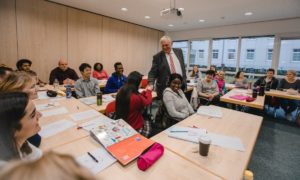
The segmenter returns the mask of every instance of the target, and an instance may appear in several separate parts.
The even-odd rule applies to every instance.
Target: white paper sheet
[[[108,124],[116,120],[113,120],[109,118],[106,116],[100,114],[100,117],[98,117],[94,119],[84,123],[80,124],[79,127],[80,127],[88,131],[89,131],[99,126],[99,125]]]
[[[38,94],[38,99],[49,99],[51,98],[47,96],[46,91],[41,91],[37,92]]]
[[[198,143],[198,139],[200,136],[205,134],[211,138],[212,142],[211,144],[225,148],[232,149],[240,151],[245,151],[245,148],[240,139],[240,138],[228,136],[212,133],[205,133],[206,130],[198,128],[193,128],[176,126],[172,126],[172,127],[165,131],[169,137],[170,137],[183,140],[192,142],[194,143]]]
[[[58,102],[54,102],[52,103],[44,104],[40,104],[36,105],[36,110],[41,111],[49,109],[56,107],[60,105]]]
[[[223,114],[220,107],[214,106],[200,106],[197,111],[197,114],[208,116],[213,117],[222,118]]]
[[[64,107],[60,107],[62,108],[57,108],[49,110],[43,111],[41,111],[42,115],[42,117],[47,117],[56,115],[68,113],[68,110]]]
[[[47,138],[48,137],[53,136],[70,128],[75,126],[77,124],[73,122],[72,121],[63,119],[53,123],[47,124],[49,125],[42,126],[42,128],[40,132],[39,133],[43,138]]]
[[[98,163],[93,160],[87,153],[81,156],[76,158],[77,162],[81,163],[80,164],[88,169],[95,174],[99,173],[100,172],[111,165],[116,162],[116,158],[115,160],[104,148],[100,148],[90,152],[98,161]]]
[[[85,112],[76,113],[69,116],[75,121],[78,121],[90,118],[97,116],[99,116],[100,113],[94,110],[89,110],[87,111],[83,111]]]
[[[83,98],[79,99],[80,101],[87,105],[96,104],[96,97],[89,97],[87,98]]]
[[[111,102],[115,100],[115,98],[114,98],[110,95],[103,95],[102,97],[102,101],[106,103],[107,103]]]
[[[230,149],[232,149],[240,151],[245,151],[245,148],[240,139],[241,138],[226,136],[222,135],[213,133],[208,133],[208,135],[211,139],[212,141],[212,145],[216,145],[222,147]]]

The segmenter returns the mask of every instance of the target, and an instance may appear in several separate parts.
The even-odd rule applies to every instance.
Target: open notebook
[[[155,142],[151,140],[144,137],[138,133],[128,124],[124,120],[120,119],[118,120],[112,120],[112,121],[100,124],[97,127],[90,130],[91,136],[104,146],[107,150],[109,152],[123,165],[125,165],[137,158],[145,150]]]

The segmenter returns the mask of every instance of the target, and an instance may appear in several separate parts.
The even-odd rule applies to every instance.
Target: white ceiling
[[[167,19],[160,16],[160,11],[170,7],[170,0],[51,0],[51,1],[84,10],[111,17],[133,23],[152,28],[164,31],[173,31],[188,30],[201,28],[246,23],[262,21],[300,17],[300,0],[176,0],[176,8],[183,7],[184,9],[182,18],[175,18]],[[244,12],[253,12],[253,16],[245,16]],[[123,7],[129,8],[127,12],[121,11]],[[205,19],[205,23],[200,23],[198,19]],[[145,20],[146,15],[151,17],[151,19]],[[173,27],[169,27],[168,24],[173,24]]]

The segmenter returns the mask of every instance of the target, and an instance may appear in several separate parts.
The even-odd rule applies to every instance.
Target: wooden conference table
[[[265,91],[265,95],[270,96],[282,98],[286,99],[299,100],[300,100],[300,95],[299,93],[295,95],[288,94],[286,91],[272,90],[268,91]]]
[[[261,111],[264,107],[264,102],[265,96],[257,96],[256,100],[252,101],[253,102],[248,102],[245,100],[241,100],[230,98],[231,96],[238,95],[243,95],[252,97],[252,90],[250,93],[247,89],[243,89],[235,88],[226,93],[225,95],[221,96],[220,100],[223,102],[240,105],[242,105],[254,108],[261,109]]]
[[[210,147],[209,154],[207,157],[200,156],[197,151],[200,145],[190,142],[171,138],[164,132],[162,132],[152,138],[154,140],[164,145],[165,148],[182,157],[213,174],[222,178],[231,180],[242,179],[244,171],[247,167],[261,126],[262,121],[262,117],[245,113],[224,108],[221,108],[223,115],[221,119],[195,114],[188,118],[178,123],[177,125],[184,126],[194,126],[205,129],[209,132],[230,136],[232,136],[240,138],[245,147],[245,152],[233,150],[211,145]]]
[[[124,167],[119,163],[115,163],[109,167],[100,172],[96,176],[100,179],[123,179],[138,180],[143,179],[147,180],[160,179],[203,179],[214,180],[221,179],[213,174],[195,165],[191,162],[166,149],[165,150],[164,155],[151,167],[146,171],[142,171],[137,168],[136,160]],[[70,154],[76,157],[83,155],[98,148],[103,148],[100,144],[95,141],[90,137],[86,137],[68,144],[52,149],[57,152],[62,153]]]

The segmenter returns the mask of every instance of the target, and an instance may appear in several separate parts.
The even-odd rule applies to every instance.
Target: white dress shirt
[[[182,75],[180,76],[184,75],[182,73],[182,69],[179,61],[176,55],[173,50],[172,48],[170,54],[172,57],[175,68],[176,73]],[[168,62],[170,70],[171,71],[170,59],[169,54],[165,53],[166,58]]]

